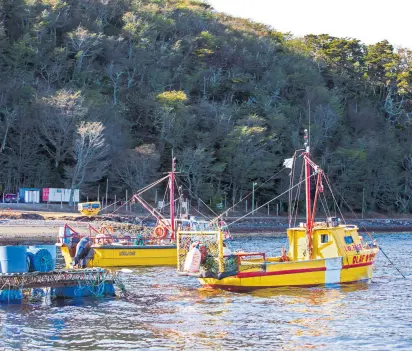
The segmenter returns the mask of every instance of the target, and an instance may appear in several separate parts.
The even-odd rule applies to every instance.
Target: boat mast
[[[310,175],[310,163],[309,165],[310,149],[308,135],[308,131],[309,130],[305,129],[304,134],[304,141],[305,150],[304,154],[305,168],[305,173],[306,195],[306,227],[307,239],[309,258],[310,260],[312,257],[312,229],[311,206],[311,198]]]
[[[175,237],[175,219],[174,196],[174,191],[175,171],[175,159],[172,154],[172,170],[169,174],[169,179],[170,199],[170,216],[172,233],[171,234],[171,238],[174,239]]]

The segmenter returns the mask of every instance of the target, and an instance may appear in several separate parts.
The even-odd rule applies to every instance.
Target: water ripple
[[[385,251],[408,278],[403,280],[383,256],[379,254],[374,280],[370,283],[359,283],[333,287],[291,288],[266,289],[241,294],[203,289],[195,279],[177,276],[173,267],[152,268],[136,268],[132,274],[124,275],[124,282],[130,294],[127,299],[117,298],[56,301],[39,301],[19,306],[4,306],[0,308],[0,350],[230,350],[254,350],[259,349],[304,350],[308,349],[327,350],[367,349],[376,350],[401,349],[412,350],[412,272],[409,249],[412,245],[412,235],[407,233],[376,235]],[[276,237],[259,239],[251,237],[238,239],[233,243],[234,249],[255,250],[263,246],[273,254],[277,254],[285,242],[283,238]]]

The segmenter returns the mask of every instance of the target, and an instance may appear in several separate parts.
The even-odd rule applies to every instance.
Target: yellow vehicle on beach
[[[78,211],[82,214],[89,217],[96,216],[99,212],[101,210],[101,206],[100,202],[87,202],[85,203],[79,203],[78,206]]]

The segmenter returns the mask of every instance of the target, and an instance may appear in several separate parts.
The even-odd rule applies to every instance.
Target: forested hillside
[[[77,187],[91,199],[97,197],[97,185],[109,179],[110,193],[124,196],[125,190],[136,191],[170,168],[172,148],[181,178],[194,194],[214,203],[220,202],[226,195],[229,202],[249,192],[254,181],[261,183],[282,169],[283,159],[292,156],[294,150],[302,147],[303,129],[310,125],[313,154],[350,205],[360,211],[363,192],[367,209],[384,212],[411,212],[412,208],[412,99],[412,52],[405,49],[396,50],[386,41],[367,46],[355,39],[337,38],[326,35],[310,35],[300,39],[278,32],[266,26],[216,13],[206,4],[199,1],[174,0],[0,0],[0,191],[12,192],[21,187]],[[288,172],[284,171],[255,194],[261,203],[288,187]]]

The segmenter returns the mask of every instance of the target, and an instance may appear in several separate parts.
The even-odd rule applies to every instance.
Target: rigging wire
[[[166,176],[142,188],[135,193],[135,194],[140,195],[144,192],[163,181],[169,177],[167,176]],[[108,214],[112,214],[116,212],[125,205],[133,200],[133,199],[134,194],[129,200],[125,201],[125,203],[115,210]],[[121,200],[119,200],[101,209],[100,211],[103,211],[114,205],[119,202],[121,202]]]
[[[382,252],[389,262],[398,272],[404,279],[406,279],[405,275],[400,271],[398,267],[394,264],[383,250],[381,246],[379,244],[379,250]],[[358,221],[359,220],[358,216],[356,214],[353,210],[352,208],[343,197],[340,193],[341,192],[337,191],[340,196],[345,204]],[[370,238],[371,240],[376,241],[372,236],[368,230],[362,225],[362,227],[367,234]],[[331,186],[327,177],[324,175],[327,183],[334,199],[336,201],[334,196],[332,190]],[[343,219],[343,216],[340,210],[339,205],[338,207],[340,213],[341,213]]]
[[[304,164],[302,164],[301,173],[299,179],[300,184],[297,190],[293,207],[295,208],[294,213],[294,219],[293,223],[294,227],[296,224],[298,212],[299,207],[299,203],[298,200],[300,197],[301,190],[303,182]]]
[[[216,216],[218,216],[218,214],[217,213],[213,211],[213,209],[208,206],[202,199],[195,195],[191,189],[185,184],[182,181],[182,184],[190,193],[192,195],[203,204]],[[195,211],[205,218],[210,219],[212,219],[206,215],[203,214],[199,211],[194,208]]]
[[[346,221],[344,217],[340,207],[336,199],[334,194],[330,183],[328,178],[324,172],[323,174],[324,178],[327,184],[332,196],[334,203],[338,209],[339,212],[341,217],[342,217],[344,223],[346,224]],[[340,194],[339,195],[343,198]]]
[[[291,226],[293,212],[292,203],[292,199],[293,195],[291,191],[290,190],[288,197],[289,204],[288,208],[288,212],[289,218],[288,217],[289,226]],[[293,184],[295,172],[295,168],[296,154],[297,153],[296,150],[293,156],[293,160],[292,167],[290,175],[289,189]]]
[[[166,176],[162,178],[157,180],[154,182],[144,187],[138,191],[137,190],[136,194],[140,195],[144,192],[148,190],[158,184],[162,182],[168,178],[170,177],[168,176]]]
[[[323,209],[326,216],[327,217],[331,217],[329,209],[327,205],[327,202],[326,197],[324,193],[322,193],[320,197],[319,195],[319,199],[321,203]],[[323,194],[323,199],[322,197]]]
[[[253,192],[249,192],[246,196],[242,198],[235,204],[229,208],[219,215],[214,219],[211,221],[213,222],[217,221],[226,214],[227,215],[231,209],[235,208],[236,206],[244,200],[248,198],[252,193]],[[254,189],[255,191],[270,181],[282,172],[287,167],[284,167],[276,173],[260,185]],[[250,213],[255,212],[272,201],[276,199],[276,197],[253,211],[247,214],[246,215],[246,216],[250,214]],[[291,189],[289,189],[283,193],[281,194],[283,195],[288,191]],[[244,216],[240,218],[244,218],[245,216]]]
[[[238,218],[234,221],[226,225],[228,227],[241,220],[249,215],[254,212],[255,212],[261,208],[266,206],[270,203],[282,196],[292,189],[302,184],[305,180],[302,180],[302,181],[293,186],[291,189],[288,189],[280,194],[274,198],[261,205],[261,206],[250,212],[241,217]],[[309,178],[309,179],[313,177],[315,174],[314,172]]]

